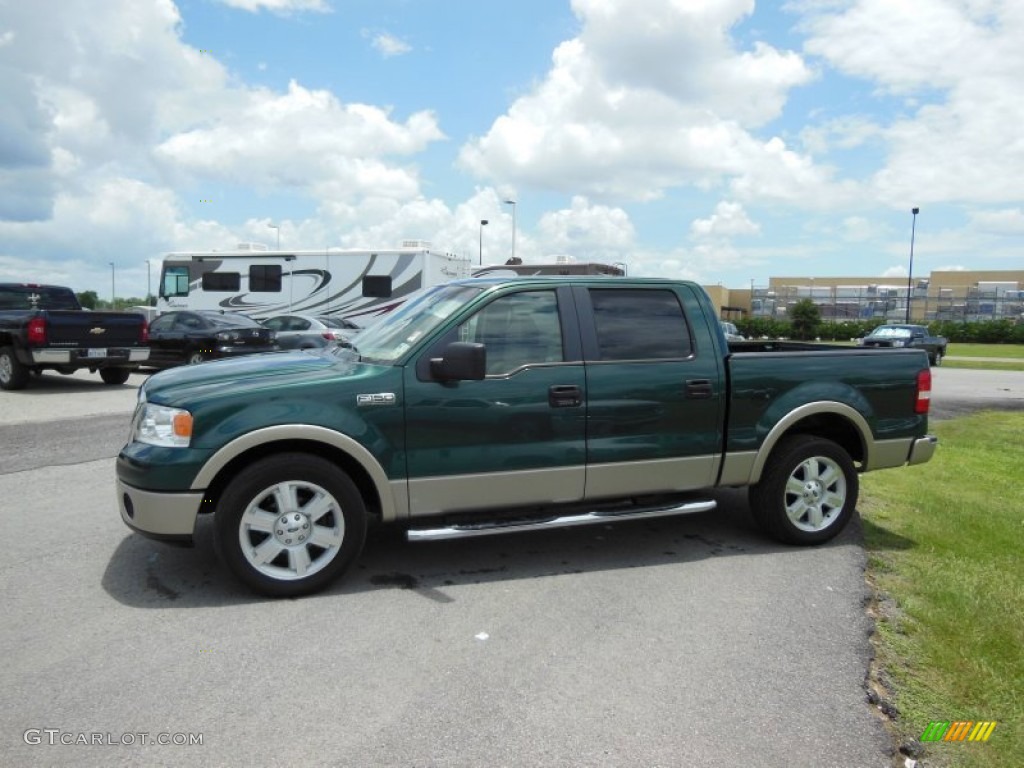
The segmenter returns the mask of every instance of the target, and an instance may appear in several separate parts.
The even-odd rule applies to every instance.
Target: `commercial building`
[[[909,286],[906,278],[890,277],[770,277],[768,287],[752,285],[742,289],[728,289],[721,286],[705,286],[723,318],[762,317],[784,318],[796,302],[808,298],[818,304],[823,321],[863,320],[904,321],[909,314],[911,322],[924,323],[936,320],[967,321],[1007,319],[1024,322],[1024,270],[1000,271],[933,271],[926,277],[915,277]]]

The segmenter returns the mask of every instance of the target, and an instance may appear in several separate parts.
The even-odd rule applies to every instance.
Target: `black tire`
[[[193,365],[201,363],[205,361],[205,358],[202,352],[198,351],[192,351],[187,354],[186,359],[186,364]]]
[[[266,457],[243,469],[228,485],[220,499],[214,518],[214,544],[218,555],[237,578],[255,591],[274,597],[298,596],[323,589],[340,577],[360,554],[366,538],[367,514],[360,492],[347,474],[325,459],[305,453],[290,453]]]
[[[0,349],[0,389],[11,391],[23,389],[28,385],[30,378],[30,369],[19,361],[13,347],[5,346]]]
[[[128,380],[131,370],[127,368],[101,368],[99,371],[100,376],[104,383],[110,385],[122,385]]]
[[[944,350],[939,349],[935,353],[931,358],[930,362],[933,367],[937,367],[941,366],[944,355]]]
[[[776,539],[788,544],[811,545],[826,542],[840,533],[852,517],[859,496],[859,476],[847,452],[837,444],[827,439],[804,435],[782,438],[772,451],[759,483],[750,489],[750,509],[760,525]]]

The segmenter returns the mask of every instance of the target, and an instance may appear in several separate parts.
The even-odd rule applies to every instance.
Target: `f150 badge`
[[[358,407],[381,405],[393,405],[396,401],[396,395],[387,391],[386,393],[364,394],[358,394],[356,397]]]

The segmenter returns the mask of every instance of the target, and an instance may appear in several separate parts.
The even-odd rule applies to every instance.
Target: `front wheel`
[[[845,450],[831,440],[805,435],[798,435],[782,439],[770,455],[760,482],[750,489],[751,510],[760,524],[775,538],[786,543],[803,545],[816,544],[830,540],[843,530],[854,512],[859,492],[859,478],[852,461]]]
[[[28,368],[20,362],[13,347],[7,346],[0,348],[0,389],[12,391],[25,388],[30,380],[30,373]]]
[[[189,365],[195,365],[204,362],[205,359],[203,353],[199,351],[192,351],[187,355],[186,362]]]
[[[228,485],[218,505],[214,523],[214,543],[219,555],[236,577],[255,591],[272,596],[297,596],[323,589],[343,574],[361,552],[366,536],[366,510],[360,493],[348,475],[326,460],[309,454],[294,453],[270,456],[255,462],[240,472]]]

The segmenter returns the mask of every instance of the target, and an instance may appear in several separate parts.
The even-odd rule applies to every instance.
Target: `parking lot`
[[[233,582],[213,557],[209,521],[202,520],[194,550],[170,547],[132,535],[118,517],[113,490],[113,458],[125,437],[141,373],[122,387],[105,387],[94,375],[45,376],[26,391],[0,394],[2,533],[8,552],[1,565],[5,616],[0,628],[0,648],[8,662],[0,673],[0,762],[7,765],[329,765],[336,766],[519,765],[888,766],[889,741],[881,722],[866,702],[863,684],[870,653],[863,557],[856,525],[822,548],[796,549],[778,545],[752,530],[743,493],[722,492],[719,510],[699,516],[420,545],[378,535],[346,581],[315,597],[278,601],[256,598]],[[980,406],[1024,407],[1024,373],[935,370],[934,408],[937,418]]]

